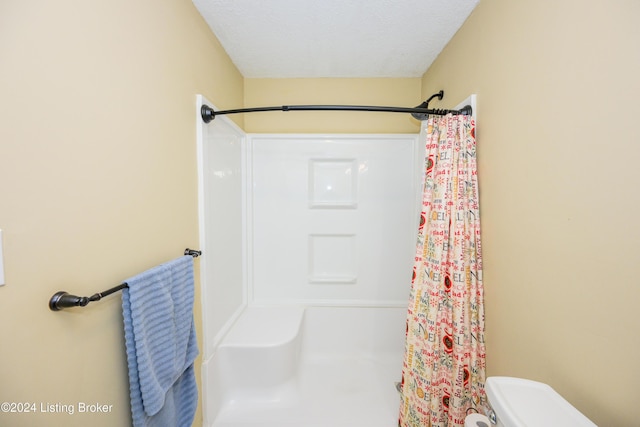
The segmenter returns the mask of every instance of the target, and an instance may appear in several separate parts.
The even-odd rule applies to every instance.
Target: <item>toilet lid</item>
[[[507,427],[598,427],[574,407],[547,384],[518,378],[504,377],[488,377],[485,387],[489,402],[499,420]]]

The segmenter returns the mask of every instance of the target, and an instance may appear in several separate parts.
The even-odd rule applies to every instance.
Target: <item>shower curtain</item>
[[[466,413],[484,400],[485,361],[483,289],[474,118],[461,115],[448,115],[443,117],[430,117],[427,122],[425,163],[422,208],[406,324],[406,342],[402,374],[401,403],[399,427],[442,427],[463,426]]]

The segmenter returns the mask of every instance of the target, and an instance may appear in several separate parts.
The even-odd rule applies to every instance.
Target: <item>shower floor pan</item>
[[[398,308],[279,307],[250,307],[241,317],[221,344],[207,369],[208,381],[211,397],[206,405],[215,418],[210,427],[396,427],[400,400],[395,385],[401,374],[405,310]]]

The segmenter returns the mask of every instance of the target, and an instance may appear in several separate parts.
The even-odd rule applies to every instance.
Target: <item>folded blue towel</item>
[[[190,427],[194,418],[198,397],[193,364],[198,352],[193,318],[194,284],[193,257],[185,256],[153,268],[127,280],[128,287],[123,290],[122,299],[126,348],[129,373],[131,408],[134,427],[153,426]]]

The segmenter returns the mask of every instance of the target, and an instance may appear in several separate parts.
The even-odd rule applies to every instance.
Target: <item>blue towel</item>
[[[193,316],[194,290],[193,257],[185,256],[158,266],[127,280],[128,287],[123,290],[122,299],[126,347],[129,375],[131,408],[134,427],[153,426],[190,427],[194,418],[198,397],[193,364],[198,352]]]

